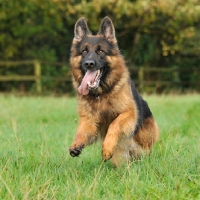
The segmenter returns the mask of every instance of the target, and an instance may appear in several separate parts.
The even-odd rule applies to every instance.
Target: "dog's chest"
[[[119,109],[117,104],[114,102],[108,99],[102,99],[104,100],[98,99],[95,105],[93,105],[94,107],[93,111],[94,110],[96,111],[96,115],[99,120],[100,124],[109,124],[121,113],[121,109]]]
[[[99,120],[98,127],[101,138],[105,138],[107,132],[110,125],[117,117],[119,115],[114,108],[110,107],[109,109],[99,112],[99,117],[98,115]]]

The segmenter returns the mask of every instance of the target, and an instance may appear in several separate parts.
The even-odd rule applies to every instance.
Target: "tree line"
[[[193,81],[200,80],[200,9],[199,0],[164,0],[97,0],[89,1],[84,0],[80,1],[74,0],[50,0],[46,1],[36,0],[22,0],[18,1],[14,0],[0,0],[0,60],[29,60],[36,59],[44,61],[51,61],[68,62],[69,58],[71,44],[74,34],[74,25],[78,18],[84,16],[86,19],[91,30],[95,35],[98,30],[101,19],[108,15],[112,20],[115,26],[116,34],[121,52],[125,57],[130,67],[163,67],[176,68],[181,69],[177,78],[184,82],[183,87],[194,87]],[[23,73],[28,74],[32,73],[32,69],[29,67],[10,68],[0,67],[0,74],[2,75]],[[42,74],[58,76],[62,73],[68,73],[68,68],[59,68],[48,65],[44,65]],[[12,88],[13,82],[8,88],[7,83],[0,83],[0,89]],[[195,89],[199,90],[200,85],[196,84]],[[154,79],[152,75],[145,78]]]

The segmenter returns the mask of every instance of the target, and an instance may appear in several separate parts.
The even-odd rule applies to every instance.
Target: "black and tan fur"
[[[111,159],[114,165],[118,166],[122,163],[129,161],[132,156],[136,158],[143,154],[149,154],[153,144],[157,141],[159,133],[158,128],[151,112],[147,104],[137,92],[134,85],[130,79],[130,76],[123,57],[120,53],[118,47],[113,24],[110,18],[106,17],[102,20],[98,34],[96,35],[92,35],[88,28],[87,24],[84,18],[80,18],[75,25],[75,36],[72,43],[70,63],[74,88],[77,92],[78,100],[78,113],[80,120],[73,144],[70,146],[69,151],[71,156],[78,156],[86,146],[93,143],[99,138],[103,139],[102,150],[102,157],[104,161]],[[102,74],[98,88],[89,91],[88,95],[83,95],[78,92],[78,88],[81,84],[86,72],[89,68],[94,71],[100,69]]]

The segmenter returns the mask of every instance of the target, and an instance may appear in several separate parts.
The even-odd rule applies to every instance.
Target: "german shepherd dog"
[[[97,35],[92,35],[84,18],[80,18],[75,25],[75,35],[72,44],[70,62],[73,84],[77,93],[78,103],[78,113],[80,120],[74,140],[73,144],[70,146],[69,150],[71,157],[79,156],[83,148],[93,143],[99,138],[103,140],[102,149],[102,156],[104,162],[112,158],[112,161],[115,166],[118,166],[129,161],[131,157],[137,158],[144,154],[148,154],[153,144],[157,141],[159,133],[158,128],[151,112],[147,104],[137,92],[131,79],[123,57],[120,53],[115,35],[115,30],[112,22],[109,17],[105,17],[102,21]]]

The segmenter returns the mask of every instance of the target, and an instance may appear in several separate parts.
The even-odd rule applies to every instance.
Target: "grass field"
[[[98,144],[85,148],[79,158],[73,158],[69,156],[68,148],[72,141],[76,130],[77,123],[76,106],[76,99],[64,97],[59,98],[51,97],[26,97],[0,96],[0,199],[57,199],[62,200],[67,199],[94,200],[98,199],[117,200],[124,199],[131,200],[137,199],[141,200],[158,199],[168,200],[191,199],[200,199],[200,95],[188,95],[184,96],[145,96],[152,110],[160,128],[161,133],[159,142],[155,146],[151,155],[140,160],[133,162],[128,166],[115,169],[110,162],[102,163],[101,158],[101,148]]]

